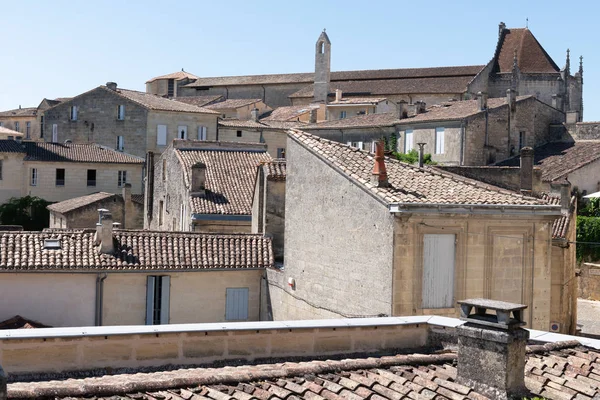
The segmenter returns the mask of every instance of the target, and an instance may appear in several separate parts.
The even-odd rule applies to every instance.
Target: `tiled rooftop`
[[[190,80],[198,79],[198,77],[190,73],[186,72],[182,70],[183,71],[177,71],[177,72],[164,75],[155,77],[147,81],[146,83],[150,83],[156,80],[171,79],[179,80],[186,79],[192,79]]]
[[[216,112],[206,108],[193,105],[143,92],[136,91],[119,88],[117,88],[116,93],[123,97],[151,110],[163,111],[182,112],[209,114],[219,114]],[[100,86],[106,90],[112,91],[104,86]]]
[[[22,317],[17,315],[4,321],[0,322],[0,330],[17,329],[26,329],[45,328],[49,328],[49,326],[40,323],[36,321],[30,320]]]
[[[426,68],[387,69],[375,70],[335,71],[331,73],[331,81],[364,80],[397,79],[406,79],[428,77],[454,77],[469,76],[471,80],[484,66],[482,65],[469,66],[440,67]],[[312,83],[314,80],[314,73],[293,73],[289,74],[252,75],[242,76],[232,76],[199,78],[192,83],[185,86],[189,87],[240,85],[280,84],[291,83]]]
[[[273,110],[268,117],[262,119],[261,122],[282,121],[293,121],[302,115],[310,113],[312,109],[318,109],[320,105],[309,105],[289,106],[279,107]]]
[[[251,105],[258,102],[263,101],[260,99],[228,99],[221,102],[214,103],[206,107],[213,110],[236,109],[242,107]]]
[[[552,231],[552,239],[565,239],[568,231],[569,225],[573,216],[573,213],[576,202],[576,197],[571,197],[569,212],[566,214],[564,214],[553,222]],[[545,193],[541,196],[545,200],[550,204],[556,205],[560,205],[561,201],[560,196],[549,195]]]
[[[31,161],[62,162],[103,163],[136,164],[143,164],[145,159],[94,144],[66,144],[43,142],[24,142],[20,145],[13,141],[7,140],[0,140],[0,152],[26,152],[25,161]],[[20,146],[20,151],[15,145]]]
[[[534,149],[534,161],[535,165],[539,165],[542,170],[542,180],[549,182],[555,181],[567,176],[574,171],[600,159],[600,140],[584,140],[570,143],[561,142],[549,143]],[[501,162],[495,165],[502,166],[520,166],[520,160],[518,156]]]
[[[207,214],[251,215],[252,203],[256,175],[259,164],[271,160],[265,146],[249,145],[247,149],[242,148],[232,149],[224,149],[217,146],[210,148],[210,142],[205,142],[205,148],[200,149],[188,148],[180,148],[175,150],[176,154],[184,168],[183,175],[186,184],[189,188],[190,182],[191,167],[200,161],[206,165],[206,195],[202,197],[191,197],[192,213]]]
[[[101,254],[95,244],[95,230],[46,230],[42,232],[0,232],[0,272],[26,271],[30,270],[61,271],[112,270],[181,270],[266,268],[273,266],[273,257],[270,238],[253,234],[210,234],[175,232],[162,232],[135,230],[115,230],[113,235],[116,249],[115,254]],[[60,239],[60,249],[44,249],[44,239]]]
[[[23,135],[23,133],[9,129],[5,127],[0,126],[0,135],[4,136],[5,135],[18,137],[22,137]]]
[[[286,180],[286,159],[275,159],[271,161],[263,163],[262,165],[265,175],[268,180],[281,181]]]
[[[516,29],[505,29],[497,58],[497,67],[501,73],[507,73],[512,71],[513,68],[515,48],[517,51],[517,62],[520,72],[525,73],[558,73],[560,69],[533,35],[529,29],[525,28],[520,28]]]
[[[223,95],[208,95],[206,96],[193,96],[175,97],[173,100],[196,106],[201,107],[214,103],[223,99]]]
[[[335,129],[354,128],[385,127],[394,126],[400,123],[400,120],[397,115],[390,113],[381,113],[377,114],[365,114],[337,120],[324,121],[314,124],[308,124],[299,129],[315,130],[313,129]]]
[[[8,384],[8,397],[17,399],[49,397],[59,399],[150,399],[197,400],[202,399],[225,400],[263,400],[276,399],[339,400],[430,399],[483,400],[488,398],[469,387],[457,382],[457,357],[453,351],[437,354],[405,354],[336,360],[278,363],[217,368],[188,368],[150,373],[107,375],[102,377],[35,382],[21,382]],[[549,400],[591,400],[600,397],[600,352],[573,341],[528,346],[525,370],[525,384],[532,397],[539,396]]]
[[[224,119],[218,121],[219,127],[234,128],[248,129],[267,130],[284,130],[288,129],[302,125],[302,123],[296,122],[272,121],[267,121],[263,120],[257,121],[250,120],[228,119]]]
[[[547,202],[543,200],[525,196],[453,174],[443,172],[427,167],[421,168],[386,157],[385,160],[390,187],[381,188],[373,186],[370,181],[374,163],[374,156],[368,152],[299,131],[293,131],[289,137],[312,152],[318,157],[330,163],[341,172],[358,184],[363,186],[389,204],[405,203],[420,204],[475,205],[533,205],[548,206]]]
[[[52,205],[47,206],[48,210],[59,213],[63,214],[95,203],[104,200],[108,199],[116,195],[112,193],[102,192],[95,193],[70,199],[51,204]]]
[[[327,104],[334,105],[361,105],[366,104],[373,105],[386,100],[386,98],[380,98],[374,97],[376,98],[364,97],[352,97],[350,98],[343,98],[339,101],[332,101]]]
[[[472,116],[482,112],[479,108],[478,100],[466,100],[460,101],[447,102],[427,108],[424,113],[417,114],[411,117],[402,119],[399,123],[404,125],[409,124],[413,124],[421,122],[443,121],[452,120],[458,120]],[[507,106],[507,102],[506,98],[490,98],[487,102],[488,111]],[[516,100],[518,102],[533,98],[533,96],[518,96]]]
[[[0,118],[5,117],[35,117],[37,113],[37,107],[29,107],[25,108],[21,108],[10,110],[4,111],[0,111]]]

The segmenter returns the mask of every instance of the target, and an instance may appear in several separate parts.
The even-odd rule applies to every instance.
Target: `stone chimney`
[[[111,214],[109,210],[105,209],[99,209],[99,222],[97,223],[96,236],[96,243],[99,244],[99,252],[105,254],[112,254],[115,250],[114,246],[113,237],[113,219]]]
[[[341,89],[336,89],[335,92],[335,100],[336,102],[340,102],[342,100],[342,96],[343,94]]]
[[[426,103],[422,101],[416,101],[415,104],[415,114],[421,114],[425,112],[426,110]]]
[[[529,394],[524,382],[524,375],[526,348],[526,343],[529,337],[529,332],[521,327],[525,325],[523,318],[523,310],[528,307],[524,305],[484,299],[472,299],[458,302],[461,308],[461,320],[467,321],[464,325],[457,327],[458,341],[458,352],[457,383],[470,387],[490,398],[501,399],[520,398]],[[488,310],[496,313],[487,313]]]
[[[255,108],[251,110],[251,120],[255,122],[258,122],[259,118],[259,110],[256,108]]]
[[[571,202],[571,186],[570,182],[566,181],[561,182],[560,187],[561,210],[562,214],[568,214],[570,210]]]
[[[503,32],[506,28],[506,24],[504,22],[500,22],[499,25],[499,31],[498,33],[499,37],[501,36]]]
[[[309,119],[309,123],[317,123],[318,116],[317,118],[318,109],[312,109],[310,110]]]
[[[510,111],[513,112],[516,110],[516,91],[513,89],[507,89],[506,93],[507,95],[507,104],[509,104]]]
[[[388,187],[388,181],[384,155],[384,143],[381,139],[376,142],[376,151],[374,159],[374,165],[371,177],[371,184],[377,187]]]
[[[424,146],[427,144],[425,143],[417,143],[417,144],[419,147],[419,154],[418,163],[419,167],[423,167],[424,165]]]
[[[124,229],[130,229],[133,227],[132,223],[134,216],[134,212],[132,199],[131,192],[131,184],[127,183],[123,186],[122,192],[123,202],[123,213],[122,224]]]
[[[525,147],[521,149],[520,156],[520,190],[522,194],[527,195],[531,195],[533,188],[533,174],[534,154],[534,150],[530,147]]]
[[[479,110],[482,111],[486,109],[487,109],[487,100],[488,96],[487,93],[481,91],[477,93],[478,107]]]
[[[107,88],[111,90],[116,91],[117,89],[117,83],[115,82],[107,82],[106,85]]]
[[[191,183],[190,195],[197,197],[203,197],[206,193],[205,189],[206,169],[206,165],[200,162],[198,162],[192,166]]]
[[[398,104],[398,118],[400,119],[407,118],[408,113],[405,101],[400,101]]]

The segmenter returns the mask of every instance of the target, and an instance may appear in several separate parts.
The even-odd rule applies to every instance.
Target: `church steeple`
[[[566,58],[565,71],[567,76],[571,75],[570,74],[570,49],[567,49]]]
[[[316,43],[315,54],[315,66],[314,89],[314,101],[319,102],[326,103],[329,91],[330,75],[331,47],[331,43],[324,29],[320,35]]]

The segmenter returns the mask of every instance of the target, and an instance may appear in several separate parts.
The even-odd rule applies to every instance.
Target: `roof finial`
[[[570,49],[567,49],[566,56],[566,62],[565,69],[568,75],[569,73],[570,75]]]
[[[326,28],[324,28],[323,30],[324,34],[326,32]]]
[[[183,72],[185,72],[183,67],[181,70]]]
[[[526,27],[528,30],[528,16],[526,19]]]
[[[579,69],[579,73],[582,77],[583,73],[583,58],[582,54],[579,58],[580,62]]]

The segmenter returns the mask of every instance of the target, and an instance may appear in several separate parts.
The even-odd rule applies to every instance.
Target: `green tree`
[[[404,153],[394,152],[394,156],[399,160],[410,164],[414,164],[418,162],[419,156],[417,149],[411,149],[408,153]],[[431,160],[431,154],[424,154],[423,159],[424,164],[431,165],[437,164]]]
[[[49,226],[49,211],[46,207],[51,203],[38,197],[28,196],[19,198],[12,198],[6,203],[0,205],[0,223],[4,225],[22,225],[24,230],[32,231],[41,230]]]

